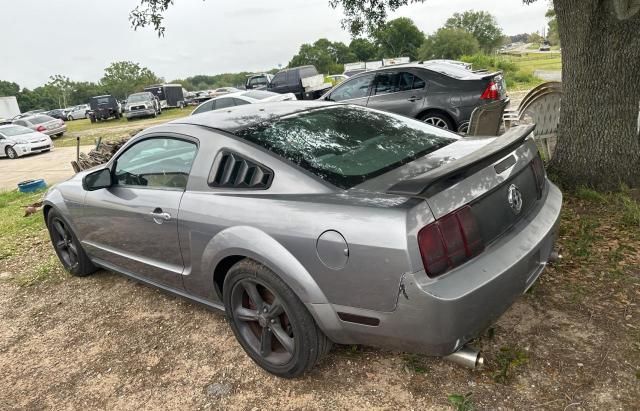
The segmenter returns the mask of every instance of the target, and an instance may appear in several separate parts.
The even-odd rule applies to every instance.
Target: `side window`
[[[233,99],[231,98],[220,98],[215,101],[215,110],[225,108],[232,107],[235,105]]]
[[[273,77],[272,84],[273,87],[279,87],[283,85],[285,81],[286,72],[279,72]]]
[[[233,100],[236,106],[244,105],[246,104],[250,104],[249,102],[241,99],[235,98],[233,98]]]
[[[287,71],[286,82],[287,85],[293,85],[297,83],[299,76],[299,70],[295,69],[293,69]]]
[[[377,75],[375,79],[375,83],[373,93],[375,95],[390,93],[397,91],[397,86],[399,74],[397,73],[382,73]]]
[[[198,114],[204,112],[213,110],[214,102],[214,101],[209,100],[211,101],[208,101],[199,106],[196,110],[194,110],[193,114]]]
[[[26,127],[30,127],[29,126],[25,121],[21,120],[17,120],[16,122],[15,120],[15,124]]]
[[[426,85],[426,84],[425,80],[417,76],[414,76],[413,84],[412,85],[412,89],[424,89]]]
[[[346,81],[336,88],[330,95],[330,99],[334,101],[341,101],[351,99],[366,97],[368,94],[369,87],[374,77],[373,75],[365,75],[351,80]]]
[[[116,185],[125,186],[173,189],[185,189],[191,168],[197,152],[197,145],[192,142],[172,138],[158,137],[140,141],[129,148],[121,155],[117,159],[114,172]]]

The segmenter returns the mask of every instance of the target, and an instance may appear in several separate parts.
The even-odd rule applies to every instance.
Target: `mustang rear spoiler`
[[[396,183],[388,189],[387,193],[406,196],[429,197],[445,189],[493,163],[522,145],[524,141],[535,129],[535,125],[514,126],[504,134],[495,138],[495,140],[470,154],[413,178]]]
[[[501,71],[495,71],[497,72],[488,73],[490,72],[484,73],[476,73],[482,76],[482,79],[486,79],[495,77],[496,76],[501,75],[504,73]]]

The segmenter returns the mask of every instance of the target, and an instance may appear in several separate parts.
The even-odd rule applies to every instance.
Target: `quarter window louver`
[[[241,155],[230,151],[221,151],[216,158],[208,182],[211,187],[237,188],[260,189],[267,189],[271,184],[273,177],[273,171],[266,167],[253,161],[248,159]]]

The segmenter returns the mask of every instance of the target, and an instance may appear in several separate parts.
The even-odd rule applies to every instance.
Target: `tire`
[[[418,118],[419,120],[436,127],[442,128],[447,130],[454,131],[453,123],[449,116],[440,111],[435,110],[431,110],[421,114]]]
[[[67,118],[67,121],[73,121],[73,118],[70,114]]]
[[[64,132],[62,132],[57,134],[54,136],[58,137],[58,138],[63,136],[64,134]]]
[[[51,209],[47,216],[47,227],[49,231],[52,244],[61,263],[66,270],[74,276],[83,277],[95,272],[97,269],[90,260],[82,248],[80,243],[67,222],[56,209]]]
[[[332,343],[317,326],[313,318],[304,305],[287,285],[268,268],[252,260],[246,259],[235,264],[226,275],[223,287],[223,299],[226,311],[226,316],[239,343],[252,360],[263,369],[277,376],[285,378],[293,378],[301,375],[310,369],[330,350]]]
[[[19,157],[18,154],[13,147],[6,147],[5,152],[8,158],[12,159],[16,159]]]
[[[90,116],[90,121],[91,123],[95,123],[96,122],[96,118],[92,116]]]

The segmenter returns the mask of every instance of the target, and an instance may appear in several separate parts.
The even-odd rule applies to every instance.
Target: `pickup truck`
[[[313,65],[290,68],[282,70],[275,74],[267,88],[269,91],[282,94],[289,93],[295,94],[297,99],[301,100],[306,99],[316,99],[326,92],[333,85],[324,81],[324,76],[318,73],[317,69]]]

